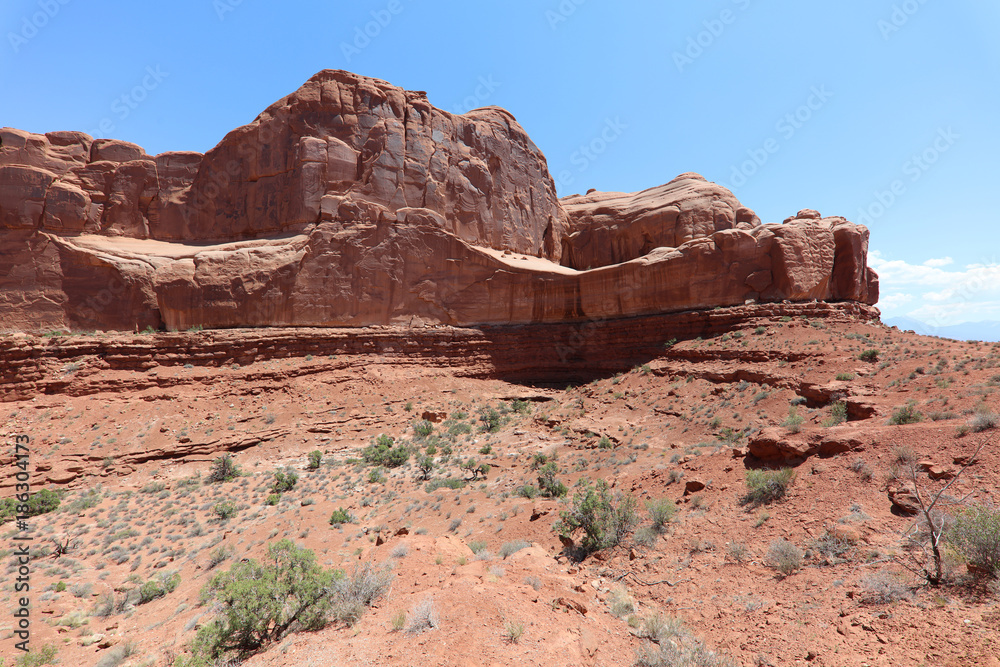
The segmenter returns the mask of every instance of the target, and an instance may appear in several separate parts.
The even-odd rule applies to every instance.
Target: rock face
[[[288,325],[337,326],[437,323],[464,325],[587,321],[758,302],[790,300],[877,301],[877,277],[866,265],[867,229],[805,210],[782,225],[764,225],[727,190],[688,173],[661,187],[634,194],[595,193],[558,200],[543,155],[509,113],[493,106],[456,116],[430,106],[425,95],[342,71],[323,71],[245,126],[232,131],[209,153],[167,153],[152,157],[134,144],[65,131],[38,135],[4,127],[0,137],[0,329],[128,329]]]

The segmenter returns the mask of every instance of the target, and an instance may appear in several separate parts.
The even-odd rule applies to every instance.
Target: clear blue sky
[[[136,142],[152,154],[170,150],[205,150],[322,68],[343,68],[428,93],[431,102],[452,112],[495,103],[512,111],[546,155],[561,195],[591,189],[633,191],[664,183],[683,171],[696,171],[729,187],[768,223],[807,207],[870,225],[874,263],[883,275],[883,312],[943,323],[1000,318],[1000,269],[996,269],[1000,230],[995,198],[1000,150],[1000,5],[984,0],[844,0],[834,3],[746,0],[610,2],[571,0],[438,3],[397,0],[268,3],[263,0],[178,0],[168,3],[97,3],[80,0],[7,0],[0,9],[0,124],[40,132],[73,128]]]

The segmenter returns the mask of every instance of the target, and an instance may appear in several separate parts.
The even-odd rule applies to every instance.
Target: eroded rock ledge
[[[133,144],[66,131],[39,135],[7,128],[0,130],[0,330],[122,330],[289,326],[343,327],[438,324],[465,326],[580,322],[764,302],[826,300],[875,304],[878,298],[877,276],[867,266],[868,229],[806,210],[782,225],[764,225],[727,190],[694,174],[683,174],[666,185],[635,194],[595,193],[558,200],[544,157],[509,112],[491,106],[457,116],[432,107],[424,94],[342,71],[325,70],[227,136],[208,153],[166,153],[152,157]]]

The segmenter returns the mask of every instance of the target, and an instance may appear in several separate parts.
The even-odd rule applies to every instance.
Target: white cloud
[[[936,326],[943,326],[971,321],[1000,320],[1000,265],[994,262],[965,265],[964,270],[953,266],[954,260],[949,257],[928,260],[919,265],[886,258],[878,250],[869,254],[869,264],[879,274],[881,291],[885,295],[878,304],[885,317],[908,316]]]

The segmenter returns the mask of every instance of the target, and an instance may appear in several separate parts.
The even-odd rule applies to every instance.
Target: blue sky
[[[986,0],[845,0],[835,3],[746,0],[716,0],[693,3],[572,0],[437,3],[397,0],[268,3],[263,0],[176,0],[170,3],[97,3],[80,0],[7,0],[0,9],[0,124],[40,132],[75,129],[136,142],[153,154],[170,150],[206,150],[322,68],[343,68],[427,93],[432,103],[453,112],[496,103],[512,111],[547,157],[561,196],[589,189],[633,191],[664,183],[683,171],[696,171],[729,187],[766,222],[778,222],[804,207],[869,225],[873,263],[882,276],[883,316],[907,315],[939,325],[1000,318],[999,215],[992,201],[1000,152],[1000,5]]]

